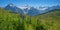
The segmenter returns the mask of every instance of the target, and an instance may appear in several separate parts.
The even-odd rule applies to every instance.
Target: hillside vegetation
[[[14,13],[8,10],[3,10],[5,9],[0,8],[0,30],[60,30],[60,10],[56,10],[45,13],[37,16],[32,16],[32,17],[28,15],[25,15]]]

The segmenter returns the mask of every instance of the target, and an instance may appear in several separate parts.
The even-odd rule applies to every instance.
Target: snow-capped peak
[[[41,10],[46,10],[48,8],[46,7],[39,7],[36,9]]]
[[[19,8],[23,9],[23,10],[27,8],[28,9],[30,9],[30,7],[19,7]]]
[[[18,7],[22,9],[22,10],[27,9],[29,10],[31,7],[32,6],[26,5]]]
[[[8,5],[8,6],[13,7],[15,6],[11,3],[9,4]]]

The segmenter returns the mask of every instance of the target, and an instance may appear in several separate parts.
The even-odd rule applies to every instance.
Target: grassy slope
[[[40,19],[42,22],[42,24],[46,24],[48,28],[50,28],[50,30],[60,30],[60,10],[54,10],[49,12],[48,12],[44,14],[40,15]],[[50,26],[51,27],[49,27],[49,26]]]
[[[0,30],[60,30],[60,23],[59,25],[60,21],[60,10],[57,10],[53,11],[43,14],[36,16],[31,17],[27,15],[24,15],[22,16],[18,14],[14,13],[10,13],[10,11],[2,9],[1,7],[0,10]]]
[[[4,10],[4,9],[0,8],[0,30],[13,30],[13,26],[15,30],[15,28],[14,25],[16,25],[17,26],[18,25],[17,23],[18,23],[19,20],[22,19],[19,17],[19,14],[15,14],[15,13],[10,13],[10,11],[7,10]],[[17,25],[16,24],[17,24]]]

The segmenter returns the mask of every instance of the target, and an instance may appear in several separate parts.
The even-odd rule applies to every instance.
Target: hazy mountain
[[[40,7],[42,10],[40,13],[43,14],[41,13],[45,13],[56,9],[60,9],[60,6],[58,5],[54,6],[48,7],[44,7],[42,8]]]
[[[37,9],[33,7],[32,6],[28,12],[28,15],[32,16],[40,14],[40,10]]]
[[[54,6],[49,7],[45,10],[48,10],[49,12],[49,10],[60,9],[60,6],[58,5],[56,5]]]
[[[31,7],[32,6],[27,5],[24,5],[19,7],[20,8],[23,10],[24,14],[27,14]]]
[[[21,9],[17,7],[12,4],[8,4],[5,8],[5,9],[10,10],[13,12],[14,12],[18,13],[23,14],[23,13],[22,9]]]
[[[26,5],[25,6],[21,6],[20,8],[15,6],[11,3],[12,4],[8,4],[5,8],[5,9],[10,10],[13,12],[19,13],[22,14],[27,14],[31,16],[32,16],[44,13],[48,12],[55,9],[60,9],[60,6],[59,5],[48,7],[41,7],[37,8]]]

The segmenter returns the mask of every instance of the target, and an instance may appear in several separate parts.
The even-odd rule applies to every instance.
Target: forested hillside
[[[11,11],[0,8],[0,30],[60,30],[60,10],[56,10],[45,13],[37,16],[32,16],[32,17],[28,15],[24,15],[12,12]]]

